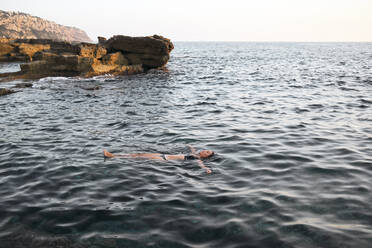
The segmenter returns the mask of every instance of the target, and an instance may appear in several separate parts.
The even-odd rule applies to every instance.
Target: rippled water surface
[[[176,43],[166,71],[152,71],[147,74],[122,77],[103,76],[91,79],[69,78],[48,78],[34,81],[32,88],[20,89],[18,93],[0,97],[0,247],[284,247],[372,247],[372,43]],[[204,163],[214,171],[208,175],[194,161],[168,162],[139,159],[104,159],[101,151],[105,148],[112,152],[129,153],[139,152],[188,153],[187,143],[199,149],[213,149],[217,155]],[[17,71],[16,65],[6,66],[0,65],[2,71]],[[1,83],[0,87],[10,87],[20,82]]]

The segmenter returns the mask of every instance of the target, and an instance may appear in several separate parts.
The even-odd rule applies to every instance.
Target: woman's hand
[[[201,160],[199,160],[197,161],[199,166],[203,169],[205,169],[207,174],[211,174],[212,173],[211,169],[210,169],[204,165],[203,161]]]

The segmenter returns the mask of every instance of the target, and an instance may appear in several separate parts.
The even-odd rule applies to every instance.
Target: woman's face
[[[213,151],[209,150],[202,150],[204,151],[200,151],[199,156],[202,158],[207,158],[213,155],[214,153]]]

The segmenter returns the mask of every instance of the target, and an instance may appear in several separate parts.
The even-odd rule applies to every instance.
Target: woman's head
[[[200,158],[208,158],[214,155],[214,152],[210,150],[203,150],[199,152],[199,154]]]

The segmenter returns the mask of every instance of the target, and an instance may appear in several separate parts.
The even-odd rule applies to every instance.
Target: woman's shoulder
[[[188,154],[184,155],[184,160],[194,160],[199,158],[195,155],[191,154]]]

